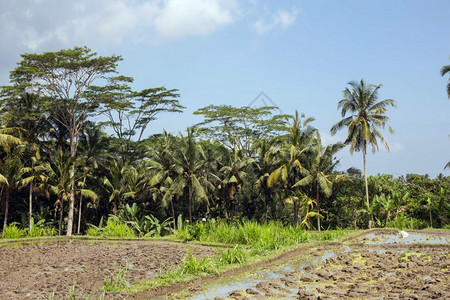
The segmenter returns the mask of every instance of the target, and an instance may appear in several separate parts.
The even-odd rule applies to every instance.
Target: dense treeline
[[[210,105],[194,113],[204,116],[204,121],[178,135],[164,133],[145,136],[147,126],[162,113],[177,113],[183,110],[177,90],[161,87],[135,91],[130,88],[133,78],[116,75],[116,67],[121,58],[117,56],[101,57],[84,47],[40,54],[24,54],[16,69],[11,72],[11,85],[2,87],[0,149],[1,218],[4,232],[8,224],[15,222],[32,231],[35,226],[52,226],[60,234],[85,233],[91,224],[98,225],[112,215],[133,225],[137,233],[155,232],[161,235],[161,228],[182,216],[191,223],[211,218],[227,220],[252,219],[263,222],[273,220],[310,229],[378,226],[421,227],[442,227],[449,224],[450,196],[450,178],[440,175],[435,179],[413,174],[397,178],[387,175],[367,177],[367,191],[363,172],[352,168],[344,172],[337,172],[336,153],[344,148],[344,143],[323,145],[318,130],[313,127],[314,120],[296,112],[292,115],[277,115],[275,107],[254,108]],[[363,150],[365,158],[366,141],[358,139],[354,129],[346,142],[356,151]],[[370,103],[373,115],[384,120],[385,107],[375,102],[376,96]],[[379,131],[375,127],[375,137],[368,142],[376,148]],[[346,126],[345,118],[333,128]],[[363,81],[353,87],[365,88]],[[174,115],[164,114],[163,118],[172,119]],[[349,110],[348,104],[343,103],[344,109]]]

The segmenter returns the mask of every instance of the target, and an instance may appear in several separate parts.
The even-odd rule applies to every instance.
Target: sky
[[[120,55],[124,58],[117,67],[120,74],[133,77],[135,90],[161,86],[171,89],[180,89],[180,103],[187,108],[183,114],[164,114],[151,124],[147,134],[160,133],[164,129],[175,134],[202,120],[201,116],[193,116],[194,111],[209,104],[240,106],[249,105],[263,91],[284,113],[294,114],[296,110],[316,120],[311,124],[319,129],[325,143],[344,141],[346,134],[345,130],[332,137],[329,130],[341,117],[337,104],[349,82],[364,79],[367,83],[380,84],[379,99],[391,98],[397,101],[397,108],[389,108],[390,125],[396,130],[394,134],[384,131],[391,151],[381,149],[367,158],[368,174],[390,174],[397,176],[413,173],[428,174],[433,177],[440,173],[450,176],[450,169],[442,169],[450,159],[450,103],[445,88],[449,78],[440,76],[440,68],[450,63],[450,1],[382,0],[374,1],[352,0],[305,0],[301,1],[221,0],[30,0],[14,1],[0,0],[0,85],[8,85],[10,72],[20,60],[21,53],[38,53],[81,46],[86,46],[103,56]],[[338,154],[341,171],[351,167],[362,169],[362,153],[356,153],[351,156],[347,147]]]

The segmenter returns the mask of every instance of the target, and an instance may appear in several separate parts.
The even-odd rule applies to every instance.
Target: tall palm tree
[[[444,76],[448,73],[450,74],[450,65],[446,65],[441,68],[441,75]],[[447,91],[448,97],[450,100],[450,78],[449,78],[447,86]],[[449,161],[443,169],[450,168],[450,161]]]
[[[4,222],[2,236],[4,236],[6,227],[8,222],[9,204],[11,191],[19,187],[21,183],[22,179],[22,172],[23,164],[22,157],[25,150],[25,145],[17,145],[19,146],[7,147],[5,149],[5,156],[0,163],[0,172],[2,175],[0,179],[0,182],[4,183],[0,194],[1,200],[4,204],[5,211],[4,218]]]
[[[219,171],[219,176],[222,178],[221,183],[219,188],[222,192],[222,196],[225,200],[224,202],[226,209],[225,211],[227,219],[235,217],[237,213],[237,209],[238,205],[237,201],[235,197],[244,184],[244,181],[247,176],[247,167],[255,161],[252,158],[247,156],[242,156],[243,150],[239,150],[235,143],[234,149],[230,156],[231,156],[227,164],[224,165]]]
[[[366,162],[366,157],[368,144],[372,145],[372,151],[378,150],[378,140],[382,141],[386,149],[389,151],[389,147],[385,139],[380,131],[380,127],[384,128],[389,120],[389,118],[386,114],[388,106],[396,107],[396,101],[392,99],[386,99],[379,101],[378,96],[378,92],[382,85],[367,84],[362,80],[359,82],[353,81],[349,82],[350,88],[347,87],[344,91],[344,98],[338,102],[338,109],[341,109],[342,119],[331,127],[331,134],[334,135],[339,130],[345,127],[349,130],[347,136],[345,143],[350,145],[350,153],[362,151],[363,155],[363,159],[366,199],[366,204],[370,207],[368,188]],[[371,228],[373,215],[368,222]],[[393,129],[389,125],[389,131],[393,134]],[[346,116],[348,112],[350,115]]]
[[[185,188],[188,190],[188,207],[190,224],[192,224],[192,210],[193,202],[202,200],[208,205],[208,199],[204,187],[201,183],[201,178],[203,174],[204,154],[202,148],[195,140],[194,133],[192,128],[188,128],[186,137],[181,136],[181,147],[176,151],[175,160],[175,170],[176,174],[171,187],[170,187],[168,192],[171,195],[183,196]]]
[[[344,144],[340,143],[323,146],[319,133],[315,131],[315,136],[313,145],[310,149],[310,154],[307,159],[305,164],[300,167],[300,171],[304,177],[295,184],[294,187],[299,186],[305,187],[309,186],[311,191],[315,191],[315,204],[317,208],[317,230],[321,230],[320,221],[320,206],[319,195],[321,191],[327,198],[332,195],[334,181],[338,181],[344,179],[345,175],[334,175],[333,172],[339,161],[335,160],[334,156],[338,151],[344,147]]]
[[[29,228],[31,232],[33,223],[32,217],[33,211],[33,193],[35,190],[41,190],[38,186],[39,182],[44,182],[48,179],[45,174],[46,169],[45,165],[42,160],[38,149],[35,148],[36,144],[32,144],[32,149],[36,153],[30,157],[30,166],[26,166],[21,169],[21,173],[27,177],[22,179],[22,186],[29,185]]]
[[[307,118],[302,121],[304,117],[296,111],[291,125],[289,134],[285,138],[285,142],[279,150],[279,156],[281,159],[278,167],[269,175],[267,184],[270,189],[278,182],[284,183],[284,190],[286,191],[285,202],[292,203],[293,205],[293,220],[294,226],[298,226],[298,212],[300,203],[300,199],[298,196],[300,191],[298,186],[293,187],[302,177],[301,173],[302,163],[305,160],[306,152],[310,150],[311,143],[313,135],[316,129],[308,124],[314,120],[313,118]],[[277,152],[276,148],[270,151]]]
[[[446,65],[442,67],[440,71],[441,75],[444,76],[448,73],[450,74],[450,65]],[[449,78],[447,86],[447,91],[448,97],[450,100],[450,78]]]

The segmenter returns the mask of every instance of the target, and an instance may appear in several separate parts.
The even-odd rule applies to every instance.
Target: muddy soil
[[[290,272],[279,278],[262,281],[253,288],[248,288],[244,290],[236,290],[229,292],[227,299],[263,299],[267,298],[294,299],[444,299],[450,299],[450,252],[448,246],[435,246],[431,247],[421,246],[412,246],[407,249],[401,249],[394,247],[377,251],[366,247],[353,248],[348,252],[344,252],[325,260],[321,264],[307,266],[301,270]]]
[[[208,247],[178,243],[147,241],[91,241],[72,240],[68,241],[55,241],[43,243],[14,245],[0,244],[0,299],[52,299],[69,299],[69,289],[75,285],[75,294],[77,299],[99,299],[102,295],[105,282],[105,277],[109,277],[121,268],[123,269],[128,265],[126,278],[130,285],[146,279],[154,278],[158,273],[181,263],[189,253],[197,257],[212,256],[216,253],[212,247]],[[105,299],[119,299],[126,298],[126,295],[112,292],[106,292]]]
[[[223,297],[208,297],[216,299],[264,299],[268,298],[293,299],[450,299],[450,234],[440,232],[411,232],[408,238],[402,239],[397,236],[396,231],[375,230],[370,233],[354,237],[339,247],[328,245],[319,246],[302,253],[306,258],[296,262],[291,260],[281,270],[274,265],[269,270],[272,278],[254,281],[256,284],[233,290]],[[204,299],[198,293],[193,299]]]

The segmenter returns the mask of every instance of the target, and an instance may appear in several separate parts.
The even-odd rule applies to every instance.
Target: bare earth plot
[[[0,299],[68,299],[68,291],[75,285],[76,299],[99,299],[102,294],[106,276],[110,276],[119,269],[128,266],[127,278],[131,284],[147,279],[154,278],[160,272],[182,263],[190,251],[195,257],[211,256],[215,254],[214,248],[185,244],[154,241],[100,241],[67,240],[63,241],[51,241],[32,244],[0,244]],[[104,299],[123,299],[127,296],[112,292],[107,292]]]

